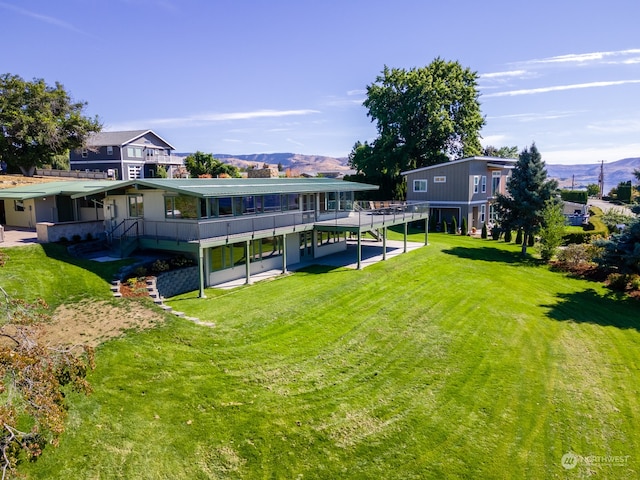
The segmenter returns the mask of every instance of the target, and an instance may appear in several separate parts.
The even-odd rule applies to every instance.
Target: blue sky
[[[461,0],[457,2],[433,2],[425,0],[55,0],[0,0],[0,72],[62,83],[75,99],[89,102],[86,113],[99,116],[106,130],[153,129],[182,152],[196,151],[237,154],[288,152],[346,157],[355,142],[375,139],[376,132],[362,105],[366,89],[385,66],[402,68],[423,67],[439,56],[478,72],[482,113],[486,118],[482,143],[498,147],[517,145],[520,150],[535,141],[546,163],[593,163],[640,156],[640,3],[636,0],[611,0],[603,3],[568,0],[525,2],[510,0]]]

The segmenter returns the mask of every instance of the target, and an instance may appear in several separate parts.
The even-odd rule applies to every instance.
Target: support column
[[[429,218],[428,216],[425,220],[425,245],[426,247],[429,243],[428,242]]]
[[[285,274],[287,273],[287,244],[286,239],[287,235],[283,233],[282,238],[283,245],[282,266],[282,273]]]
[[[358,230],[357,237],[357,270],[361,270],[362,266],[361,264],[362,260],[361,247],[361,232],[362,231]]]
[[[245,284],[249,284],[251,283],[250,262],[250,240],[249,240],[245,242],[245,267],[246,273],[245,280]]]
[[[204,257],[204,251],[202,247],[199,247],[198,261],[199,279],[199,298],[206,298],[204,290],[205,283],[204,276],[204,270],[205,266]]]
[[[403,253],[406,253],[407,251],[407,243],[408,229],[408,225],[406,222],[402,225],[404,225],[404,246]]]
[[[386,226],[382,228],[383,242],[383,255],[382,257],[383,261],[387,259],[387,228]]]

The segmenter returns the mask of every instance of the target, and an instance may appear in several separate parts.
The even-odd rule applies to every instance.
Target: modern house
[[[498,193],[506,194],[506,183],[517,160],[492,157],[484,157],[476,156],[408,171],[402,173],[407,179],[407,202],[428,202],[430,206],[430,214],[439,222],[443,220],[450,222],[454,217],[459,225],[465,217],[468,227],[480,229],[483,224],[496,220],[493,204]]]
[[[359,204],[354,201],[355,192],[375,190],[377,186],[324,178],[266,178],[262,179],[145,179],[120,181],[54,182],[68,185],[55,188],[51,182],[39,194],[23,187],[0,191],[0,198],[28,205],[47,202],[50,195],[79,202],[101,206],[101,218],[92,223],[101,227],[104,237],[123,255],[127,255],[137,248],[182,253],[197,261],[200,293],[204,297],[204,287],[244,278],[249,284],[252,275],[267,270],[280,269],[285,273],[289,265],[347,250],[347,237],[357,239],[358,267],[361,261],[361,242],[364,234],[370,232],[383,242],[383,257],[386,251],[386,233],[389,226],[404,225],[406,251],[407,223],[428,220],[428,205],[424,203],[386,204],[384,208],[374,209],[370,203]],[[70,239],[69,228],[75,222],[56,224],[48,221],[36,224],[40,241],[57,241],[61,231]],[[15,221],[19,213],[28,216],[24,210],[10,217]]]
[[[158,167],[165,167],[168,177],[172,178],[174,173],[182,164],[182,159],[172,154],[174,147],[165,140],[151,130],[102,132],[91,135],[88,140],[86,148],[70,151],[70,169],[108,172],[108,177],[117,180],[130,180],[144,178],[153,178],[158,176]]]

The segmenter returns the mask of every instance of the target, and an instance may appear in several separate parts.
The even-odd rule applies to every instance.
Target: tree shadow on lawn
[[[621,294],[611,293],[603,296],[591,288],[583,291],[558,295],[559,301],[555,304],[541,306],[549,309],[547,316],[553,320],[562,321],[571,321],[577,323],[589,323],[604,326],[610,326],[622,329],[634,329],[640,332],[640,301]]]
[[[442,250],[444,254],[452,255],[471,260],[477,260],[510,264],[520,264],[530,266],[536,266],[545,264],[541,260],[534,258],[528,254],[523,257],[519,251],[510,251],[489,246],[481,247],[453,247],[448,249]]]

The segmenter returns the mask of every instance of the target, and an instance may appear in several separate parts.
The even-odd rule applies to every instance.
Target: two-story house
[[[103,132],[90,135],[85,149],[76,149],[70,152],[70,170],[95,170],[107,172],[109,177],[116,180],[127,180],[158,177],[158,166],[165,167],[169,178],[173,178],[173,174],[182,164],[182,159],[172,154],[175,148],[168,142],[151,130],[138,130],[134,131],[125,131]]]
[[[457,224],[461,225],[462,219],[466,218],[468,227],[480,229],[482,225],[496,219],[493,204],[498,193],[505,194],[507,181],[517,160],[492,157],[476,156],[408,171],[401,173],[406,177],[407,187],[407,202],[429,202],[432,216],[439,222],[443,220],[450,222],[452,218],[456,218]]]

